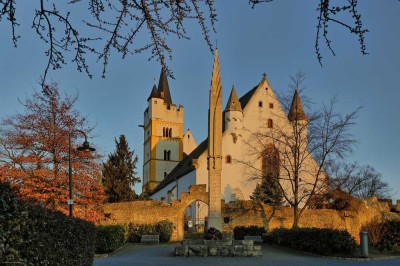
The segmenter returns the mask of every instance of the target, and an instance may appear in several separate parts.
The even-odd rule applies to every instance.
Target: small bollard
[[[369,256],[368,251],[368,233],[365,231],[361,231],[360,234],[360,239],[361,255],[362,257],[367,258]]]

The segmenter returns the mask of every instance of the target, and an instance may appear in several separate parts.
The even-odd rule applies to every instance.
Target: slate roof
[[[307,120],[307,117],[304,111],[300,97],[297,90],[295,90],[292,101],[291,106],[289,111],[288,116],[289,121],[306,120]]]
[[[154,85],[152,89],[151,93],[147,100],[150,100],[152,98],[161,98],[157,90],[157,88],[155,84]]]
[[[158,92],[161,97],[162,98],[163,98],[165,103],[169,105],[173,104],[172,103],[172,100],[170,92],[167,78],[165,69],[163,67],[160,74],[160,77],[158,87]]]
[[[174,169],[170,172],[164,180],[160,182],[158,186],[152,191],[150,195],[152,195],[165,187],[169,184],[173,182],[191,171],[195,170],[195,168],[192,164],[192,159],[198,159],[203,152],[207,151],[208,143],[208,137],[203,142],[196,147],[193,151],[180,162],[176,165]],[[258,87],[258,85],[255,87],[240,98],[239,101],[243,110],[246,106]]]
[[[226,106],[225,111],[225,112],[232,111],[242,111],[241,105],[239,100],[238,99],[237,94],[235,88],[236,87],[232,87],[232,89]]]

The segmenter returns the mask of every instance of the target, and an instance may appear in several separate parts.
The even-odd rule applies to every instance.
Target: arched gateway
[[[177,208],[176,223],[176,227],[174,228],[176,231],[176,240],[183,240],[184,236],[185,220],[185,215],[187,208],[193,204],[193,203],[200,202],[204,203],[208,205],[208,193],[206,190],[206,184],[200,185],[194,185],[189,188],[189,192],[185,192],[181,193],[181,197],[179,201],[175,201],[171,204]]]

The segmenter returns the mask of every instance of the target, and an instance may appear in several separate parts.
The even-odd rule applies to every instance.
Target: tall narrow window
[[[169,128],[169,137],[172,138],[172,128]]]
[[[171,152],[169,149],[167,152],[167,159],[168,161],[171,160]]]
[[[229,164],[230,164],[232,159],[230,155],[227,155],[226,158],[226,163]]]
[[[268,119],[268,123],[267,124],[268,128],[273,128],[273,120],[272,119]]]
[[[262,169],[263,177],[265,178],[269,177],[270,178],[272,177],[277,178],[279,175],[280,166],[279,159],[279,152],[275,146],[271,144],[267,145],[265,149],[262,153]]]
[[[262,101],[259,101],[259,107],[262,107],[263,105]]]

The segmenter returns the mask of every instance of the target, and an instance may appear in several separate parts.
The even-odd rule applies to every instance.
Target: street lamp
[[[73,206],[72,187],[72,172],[71,153],[71,133],[73,132],[69,132],[69,146],[68,153],[69,169],[68,173],[69,181],[69,197],[68,201],[69,209],[69,216],[72,217],[73,215]],[[78,151],[83,151],[90,152],[95,151],[95,148],[91,147],[90,146],[86,135],[83,131],[79,130],[73,130],[74,132],[78,132],[84,135],[85,139],[85,140],[82,146],[78,147],[77,148]]]

